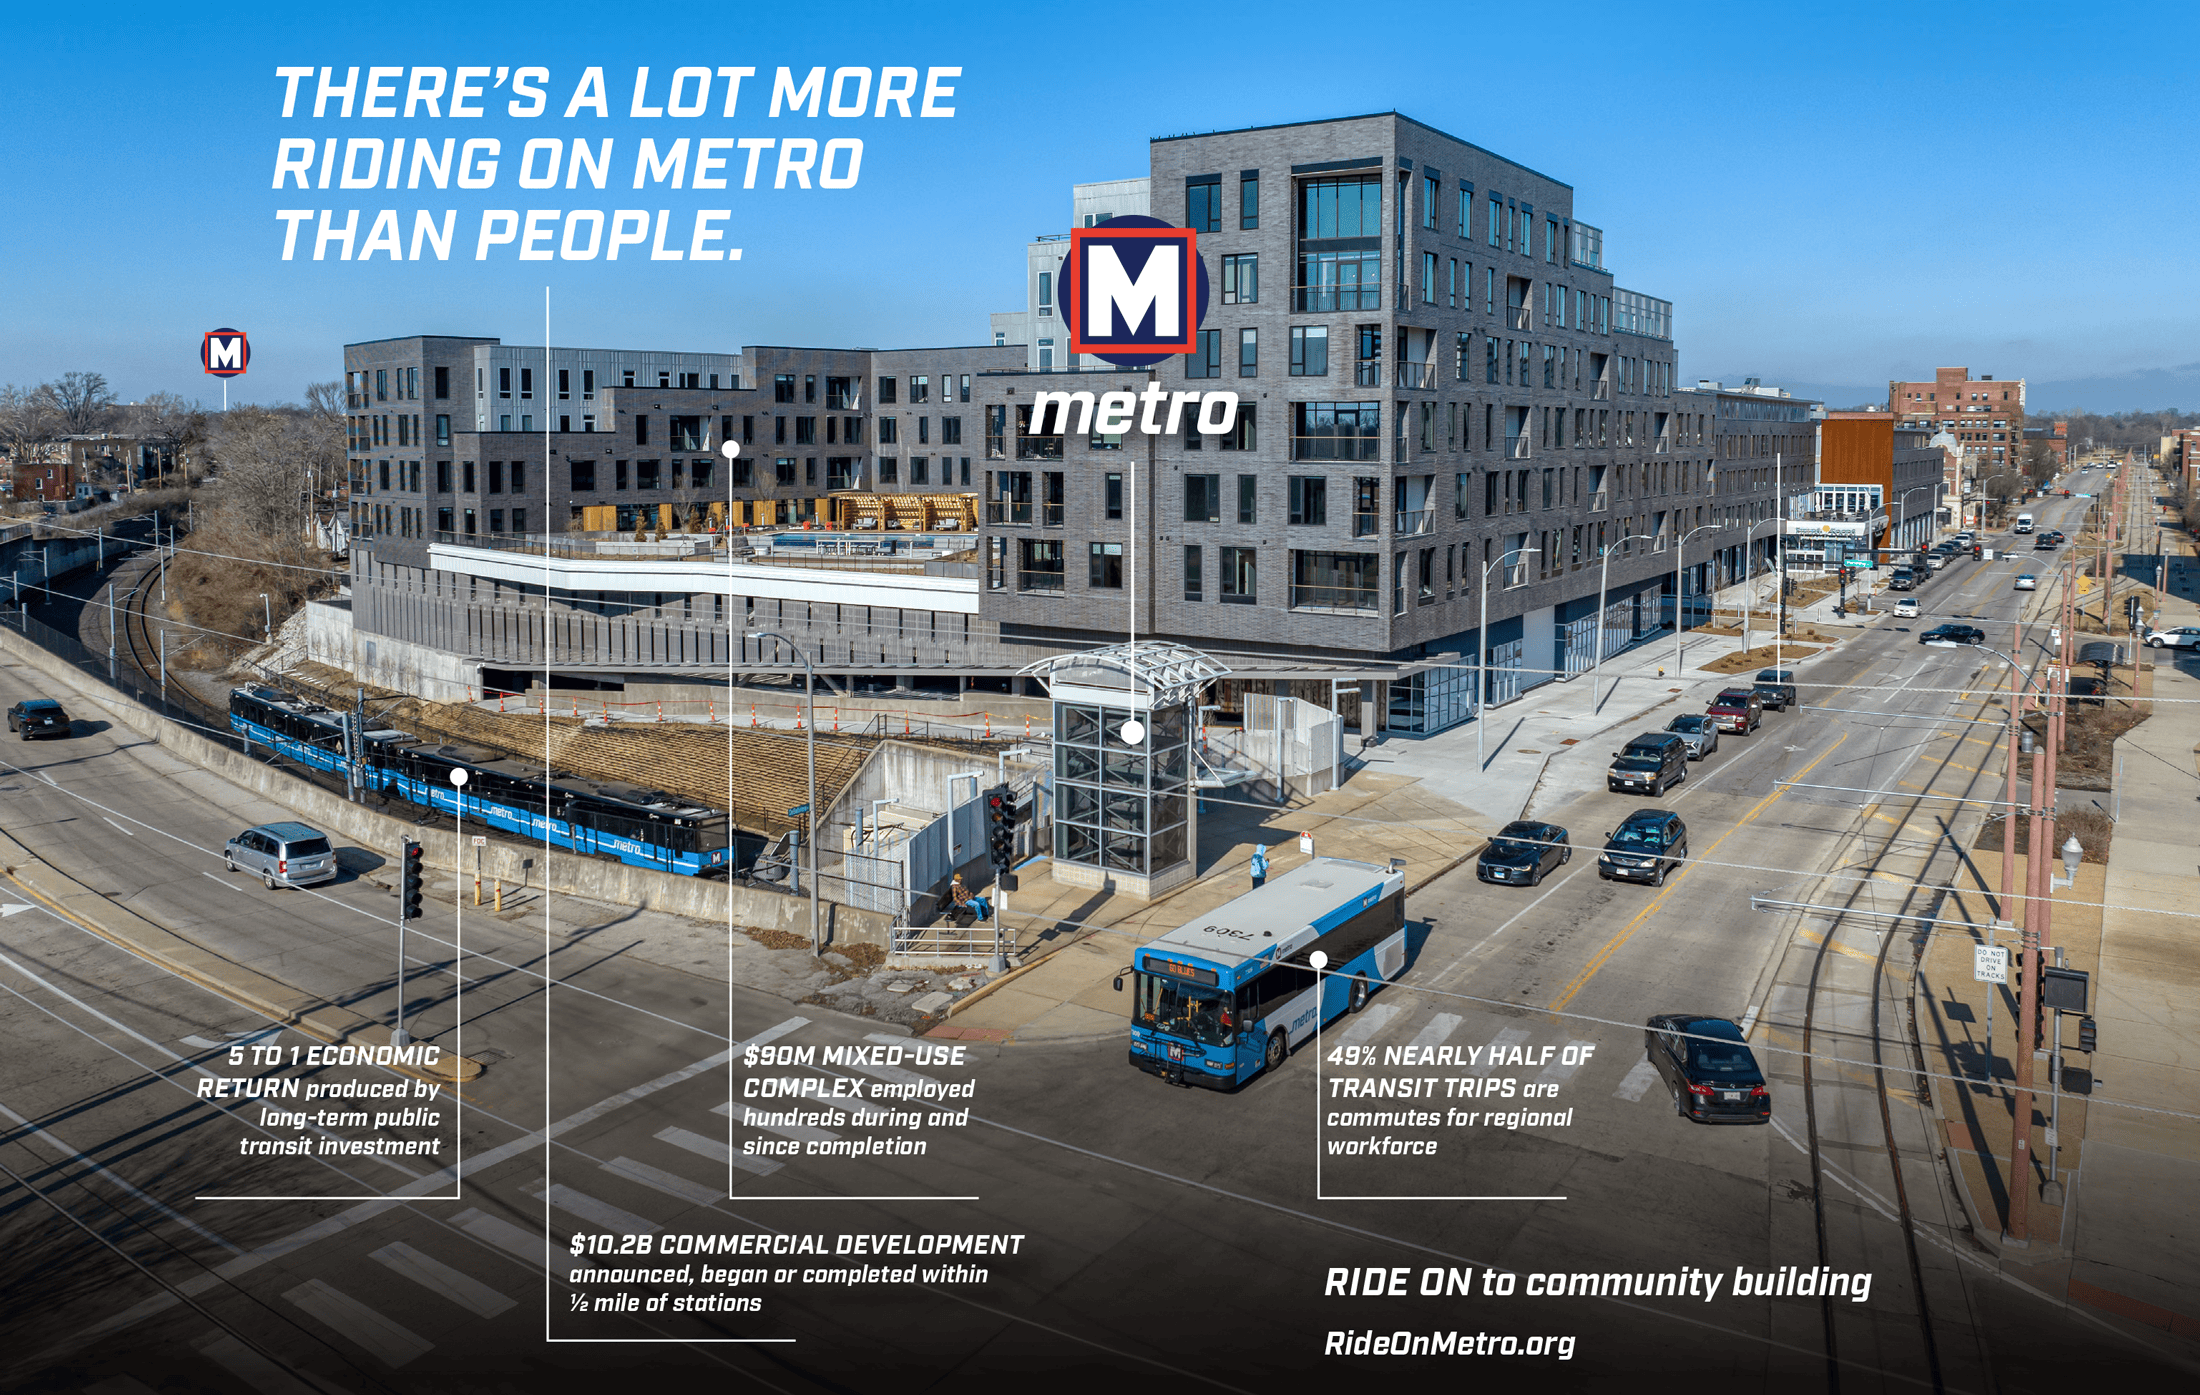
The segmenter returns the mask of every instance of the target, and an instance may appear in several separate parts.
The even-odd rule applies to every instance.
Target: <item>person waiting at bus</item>
[[[1251,881],[1253,888],[1258,889],[1264,885],[1269,869],[1269,862],[1264,845],[1256,845],[1250,864]]]

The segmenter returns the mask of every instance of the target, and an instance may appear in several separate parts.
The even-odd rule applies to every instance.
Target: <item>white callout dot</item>
[[[737,441],[727,440],[720,446],[720,452],[729,460],[737,458],[740,452],[740,445]]]
[[[1120,729],[1120,735],[1126,743],[1134,746],[1141,743],[1145,734],[1145,729],[1135,718],[1125,722]]]
[[[1308,957],[1308,963],[1317,971],[1325,968],[1328,962],[1328,957],[1324,951],[1315,950]]]

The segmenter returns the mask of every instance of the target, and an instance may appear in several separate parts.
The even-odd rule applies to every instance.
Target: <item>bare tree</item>
[[[202,450],[206,439],[206,419],[202,406],[173,393],[157,392],[121,409],[122,424],[129,433],[159,450],[163,460],[164,477],[171,469],[181,469],[188,475],[190,454]]]
[[[106,424],[116,406],[116,399],[103,375],[95,372],[68,372],[41,388],[68,434],[88,434],[99,430]]]
[[[0,388],[0,446],[5,448],[12,466],[18,469],[33,462],[39,453],[39,447],[54,434],[58,420],[43,389],[10,384]]]

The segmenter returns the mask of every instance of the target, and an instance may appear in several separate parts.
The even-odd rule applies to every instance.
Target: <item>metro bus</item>
[[[1262,1071],[1279,1069],[1289,1051],[1342,1013],[1361,1011],[1374,989],[1397,978],[1406,965],[1406,944],[1402,862],[1386,866],[1339,858],[1316,858],[1135,950],[1130,972],[1133,983],[1131,1065],[1175,1084],[1228,1091]],[[1318,972],[1311,955],[1325,955]]]

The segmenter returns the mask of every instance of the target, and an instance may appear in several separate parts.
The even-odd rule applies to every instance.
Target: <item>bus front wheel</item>
[[[1279,1031],[1271,1034],[1268,1040],[1264,1060],[1265,1069],[1272,1071],[1279,1069],[1287,1056],[1288,1044],[1284,1033]]]
[[[1365,978],[1356,978],[1352,981],[1348,1001],[1348,1012],[1358,1013],[1365,1007],[1369,994],[1369,987]]]

